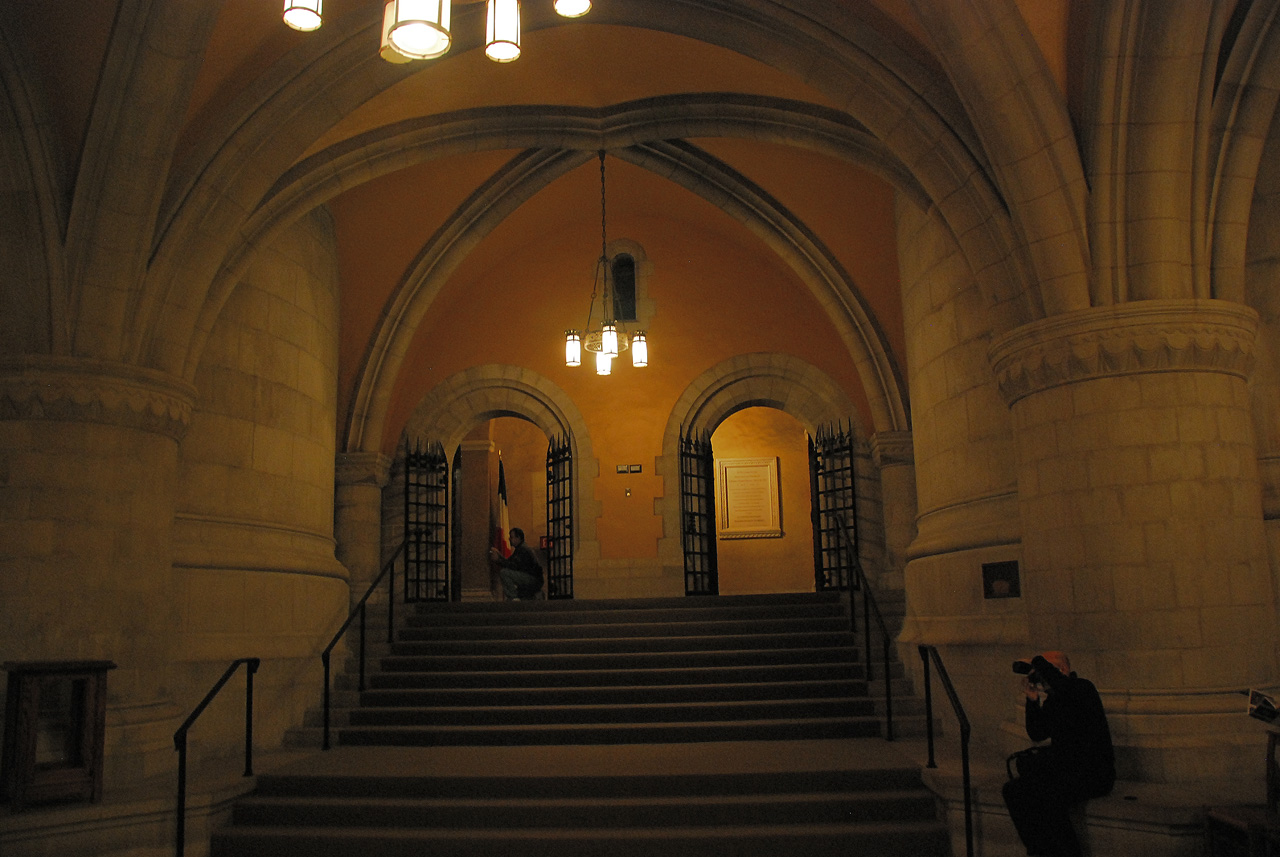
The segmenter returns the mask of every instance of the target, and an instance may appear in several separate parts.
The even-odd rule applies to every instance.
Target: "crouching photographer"
[[[1048,745],[1010,757],[1018,772],[1004,785],[1003,796],[1011,818],[1029,856],[1076,857],[1082,852],[1069,815],[1072,806],[1090,798],[1107,795],[1115,782],[1114,752],[1109,728],[1098,691],[1091,681],[1076,676],[1065,653],[1050,651],[1026,661],[1014,661],[1014,672],[1023,675],[1026,732],[1032,741],[1050,741]]]

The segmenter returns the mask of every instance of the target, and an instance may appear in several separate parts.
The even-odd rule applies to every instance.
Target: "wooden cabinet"
[[[94,802],[101,799],[107,672],[117,666],[109,661],[6,662],[2,667],[9,672],[0,794],[15,811],[28,806],[58,802]]]

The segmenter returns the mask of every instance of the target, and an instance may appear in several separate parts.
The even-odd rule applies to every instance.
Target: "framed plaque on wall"
[[[721,539],[780,538],[783,534],[780,513],[778,458],[717,459],[717,480],[716,489],[718,534]]]

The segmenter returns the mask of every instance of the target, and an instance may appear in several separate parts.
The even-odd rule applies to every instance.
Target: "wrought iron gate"
[[[857,558],[858,533],[855,502],[854,436],[851,429],[838,425],[820,427],[815,437],[809,438],[812,520],[814,544],[815,583],[818,591],[857,589],[859,584],[852,568]],[[850,551],[843,542],[838,529],[838,520],[843,520],[853,538],[855,550]]]
[[[424,446],[420,442],[406,453],[405,518],[405,602],[449,600],[448,525],[448,464],[442,445],[435,441]]]
[[[714,595],[718,593],[714,492],[714,459],[709,431],[680,438],[681,496],[681,523],[686,585],[686,595]]]
[[[572,455],[568,437],[563,436],[550,439],[546,460],[547,474],[547,524],[548,546],[547,593],[549,599],[571,599],[573,595],[573,532]]]

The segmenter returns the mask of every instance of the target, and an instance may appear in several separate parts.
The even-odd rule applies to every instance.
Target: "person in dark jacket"
[[[499,566],[498,571],[506,600],[522,600],[534,598],[541,591],[543,583],[543,570],[533,553],[524,543],[524,534],[521,528],[512,528],[509,535],[512,550],[509,556],[503,557],[498,549],[490,547],[489,558]]]
[[[1110,793],[1116,779],[1113,743],[1102,702],[1094,684],[1071,671],[1069,660],[1063,652],[1046,652],[1030,660],[1030,674],[1024,676],[1025,724],[1028,736],[1035,742],[1050,740],[1050,744],[1005,785],[1002,793],[1012,821],[1029,855],[1050,855],[1054,857],[1079,857],[1081,850],[1069,813],[1074,804]]]

